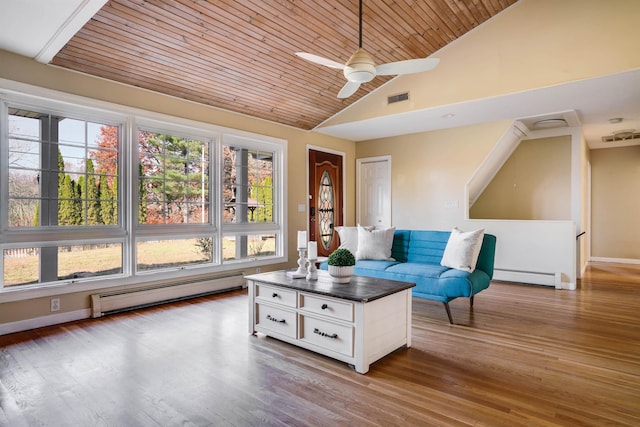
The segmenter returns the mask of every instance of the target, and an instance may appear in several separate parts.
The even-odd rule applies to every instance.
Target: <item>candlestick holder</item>
[[[308,265],[306,279],[309,280],[316,280],[318,279],[318,275],[317,271],[316,264],[317,259],[308,259]]]
[[[298,269],[294,272],[291,273],[291,277],[294,278],[302,278],[306,276],[307,272],[305,266],[306,262],[305,261],[305,256],[306,248],[298,248],[299,256],[299,258],[297,262],[298,264]]]

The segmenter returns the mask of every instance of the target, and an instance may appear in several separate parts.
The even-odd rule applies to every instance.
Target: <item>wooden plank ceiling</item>
[[[340,100],[335,97],[346,81],[341,71],[310,63],[294,55],[298,51],[309,52],[345,63],[358,46],[358,0],[307,0],[111,0],[77,33],[52,61],[55,65],[162,93],[303,129],[311,129],[391,78],[379,77],[364,85],[351,98]],[[363,7],[363,46],[379,64],[428,56],[518,0],[365,0]]]

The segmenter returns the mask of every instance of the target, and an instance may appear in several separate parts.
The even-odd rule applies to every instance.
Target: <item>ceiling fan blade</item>
[[[340,69],[344,69],[345,65],[332,60],[314,54],[303,52],[296,52],[295,54],[300,57],[306,60],[314,63],[332,68]]]
[[[401,61],[378,65],[376,68],[376,75],[398,75],[416,73],[430,70],[436,67],[440,60],[436,58],[422,58],[418,59],[413,59]]]
[[[361,83],[348,81],[347,82],[340,91],[337,96],[339,98],[347,98],[354,94],[359,88]]]

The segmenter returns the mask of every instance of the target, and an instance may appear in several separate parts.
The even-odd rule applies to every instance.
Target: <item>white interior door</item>
[[[391,156],[357,159],[357,223],[366,226],[373,225],[379,228],[387,228],[391,226]]]

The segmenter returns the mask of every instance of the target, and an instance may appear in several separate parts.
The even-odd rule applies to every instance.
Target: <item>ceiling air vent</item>
[[[388,104],[391,104],[399,102],[406,101],[409,99],[409,92],[404,92],[406,93],[402,93],[394,95],[388,97]]]
[[[551,128],[564,127],[568,125],[565,119],[559,118],[549,118],[545,119],[539,120],[532,125],[538,129],[546,129]]]
[[[601,137],[603,142],[613,142],[629,140],[633,140],[640,139],[640,133],[636,132],[633,130],[623,130],[614,132],[610,135]]]

